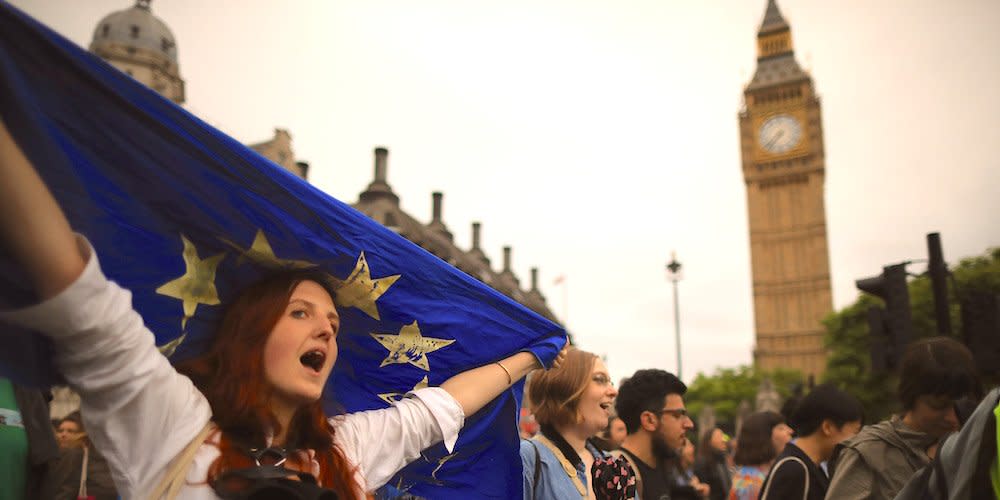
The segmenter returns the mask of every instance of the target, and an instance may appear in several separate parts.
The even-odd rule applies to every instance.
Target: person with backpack
[[[972,355],[966,347],[956,340],[946,337],[933,337],[916,341],[909,345],[900,360],[898,397],[903,406],[903,413],[874,425],[865,426],[857,435],[838,446],[830,463],[831,483],[826,496],[832,500],[891,500],[917,471],[929,464],[937,444],[942,438],[959,429],[959,422],[955,407],[956,401],[971,395],[977,401],[981,392]]]
[[[994,388],[979,404],[971,415],[963,424],[961,431],[948,437],[939,448],[934,460],[915,475],[911,479],[895,498],[899,500],[974,500],[996,498],[1000,499],[1000,465],[997,452],[1000,442],[997,421],[1000,416],[1000,388]]]
[[[541,431],[531,440],[522,440],[520,450],[523,469],[524,500],[562,500],[566,499],[629,500],[635,498],[635,478],[623,461],[617,461],[592,443],[592,437],[606,427],[617,393],[605,363],[593,353],[571,348],[566,353],[564,362],[557,368],[533,374],[527,382],[528,403]]]
[[[820,465],[831,457],[837,444],[857,434],[861,427],[863,416],[862,406],[856,398],[838,389],[833,384],[823,384],[815,388],[798,403],[797,407],[792,410],[790,424],[798,437],[786,445],[783,451],[777,458],[762,486],[759,500],[824,500],[829,484],[829,478]]]

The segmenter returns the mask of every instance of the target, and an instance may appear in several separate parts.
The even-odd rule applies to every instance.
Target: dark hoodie
[[[830,465],[831,481],[826,498],[842,500],[864,499],[879,500],[892,500],[914,473],[930,462],[925,450],[937,441],[930,435],[906,427],[898,416],[893,416],[891,420],[864,427],[858,435],[838,445]]]

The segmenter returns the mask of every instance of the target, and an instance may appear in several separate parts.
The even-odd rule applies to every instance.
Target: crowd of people
[[[244,289],[232,301],[207,352],[176,367],[159,354],[128,293],[107,279],[88,240],[73,233],[62,210],[0,121],[0,233],[3,249],[29,275],[39,303],[24,309],[0,312],[0,320],[53,337],[56,363],[82,397],[82,418],[73,414],[50,427],[39,391],[25,391],[0,378],[0,498],[252,498],[368,498],[429,446],[442,442],[451,451],[466,419],[527,375],[527,405],[540,429],[520,444],[524,499],[732,499],[893,499],[939,490],[958,492],[948,498],[991,498],[1000,488],[996,457],[997,389],[984,397],[969,350],[954,339],[937,337],[913,342],[901,359],[898,394],[903,413],[864,428],[862,407],[854,397],[830,385],[819,385],[784,413],[760,412],[745,417],[731,440],[721,428],[703,429],[695,449],[695,426],[683,400],[688,387],[675,375],[659,369],[640,369],[616,387],[603,360],[575,347],[563,350],[548,371],[527,351],[452,376],[438,387],[423,388],[386,409],[327,417],[319,399],[337,357],[338,314],[327,277],[312,271],[280,271]],[[48,480],[38,481],[34,471],[47,463]]]
[[[717,426],[697,432],[684,404],[686,385],[668,371],[641,369],[614,388],[605,363],[593,353],[572,349],[562,367],[529,378],[525,400],[541,427],[535,436],[526,436],[521,447],[525,499],[559,499],[578,498],[664,500],[778,500],[954,498],[979,499],[997,498],[1000,482],[996,459],[996,422],[989,416],[1000,412],[998,389],[984,397],[969,349],[952,338],[936,337],[911,343],[900,362],[898,398],[903,412],[887,420],[864,426],[865,416],[859,399],[831,384],[822,384],[785,405],[781,413],[761,410],[741,420],[734,438]],[[948,455],[950,468],[931,465],[940,450]],[[974,426],[962,428],[976,402],[980,404]],[[941,496],[926,496],[931,483]]]

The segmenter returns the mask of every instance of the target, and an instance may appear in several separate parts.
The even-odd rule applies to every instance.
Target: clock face
[[[801,125],[797,119],[787,114],[779,114],[767,119],[759,129],[759,142],[761,147],[765,150],[771,153],[778,154],[786,152],[794,148],[801,141],[802,133]]]

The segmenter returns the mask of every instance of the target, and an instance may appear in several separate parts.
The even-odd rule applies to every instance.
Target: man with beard
[[[669,471],[663,466],[665,460],[678,456],[678,451],[685,445],[687,432],[693,429],[694,425],[684,405],[683,396],[687,389],[685,384],[674,375],[660,369],[642,369],[621,384],[615,404],[617,414],[625,424],[628,433],[621,447],[621,452],[628,460],[637,474],[639,492],[641,500],[670,500],[671,483]]]

